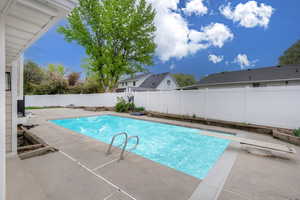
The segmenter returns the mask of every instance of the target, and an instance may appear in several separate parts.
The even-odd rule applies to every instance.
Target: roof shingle
[[[144,77],[145,76],[149,75],[151,73],[142,73],[144,74],[135,75],[132,77],[127,78],[122,80],[120,80],[120,82],[131,81],[137,80]]]
[[[210,75],[200,80],[197,84],[198,85],[207,85],[232,83],[253,82],[274,81],[279,80],[283,80],[300,79],[300,65],[287,65],[285,66],[277,66],[261,68],[244,70],[238,71],[224,72],[213,74]]]
[[[169,73],[167,71],[166,73],[156,74],[154,74],[148,77],[140,86],[142,88],[157,88],[159,85],[163,80]]]

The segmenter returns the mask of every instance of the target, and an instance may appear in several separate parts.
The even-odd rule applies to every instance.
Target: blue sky
[[[216,72],[227,71],[276,65],[278,62],[278,58],[283,52],[286,49],[300,38],[299,14],[300,0],[247,1],[209,0],[148,0],[158,12],[155,21],[157,29],[155,42],[158,46],[155,59],[155,65],[148,67],[151,72],[157,73],[169,71],[173,73],[184,73],[193,74],[198,78]],[[62,20],[58,25],[54,27],[25,52],[25,58],[32,60],[44,66],[50,63],[62,64],[74,71],[83,71],[80,65],[83,59],[87,57],[83,48],[75,43],[68,43],[64,40],[63,36],[56,32],[57,26],[67,24],[66,20]]]

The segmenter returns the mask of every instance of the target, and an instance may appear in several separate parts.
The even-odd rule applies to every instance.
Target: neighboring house
[[[76,5],[76,0],[2,0],[0,2],[0,199],[5,199],[5,154],[10,155],[16,155],[17,151],[17,136],[18,110],[18,103],[23,101],[23,52],[52,27],[56,23],[67,15]]]
[[[151,76],[151,73],[145,73],[143,74],[135,75],[135,76],[128,78],[124,79],[120,81],[119,82],[118,88],[135,87],[139,87],[145,80],[146,79],[150,76]]]
[[[173,90],[177,88],[178,86],[176,80],[172,77],[170,73],[166,72],[168,73],[154,74],[149,73],[145,74],[137,75],[133,77],[122,80],[119,82],[119,86],[117,90],[117,92],[122,92],[130,90],[131,91],[150,91],[169,90]]]
[[[205,77],[200,80],[197,84],[185,87],[179,89],[187,90],[205,88],[229,88],[252,87],[258,87],[279,86],[283,86],[300,85],[300,65],[287,65],[283,66],[278,66],[268,67],[253,69],[242,70],[238,71],[224,72],[212,74]]]

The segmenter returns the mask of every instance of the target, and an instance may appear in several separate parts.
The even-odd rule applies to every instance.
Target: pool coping
[[[221,130],[216,130],[220,127],[215,127],[213,128],[209,126],[207,127],[198,127],[201,126],[207,126],[202,124],[190,122],[185,122],[176,120],[168,119],[164,119],[155,117],[151,117],[146,115],[142,116],[134,116],[127,113],[118,113],[107,111],[101,111],[101,113],[89,115],[82,116],[66,117],[52,118],[48,118],[47,121],[57,120],[70,119],[88,117],[93,117],[107,115],[122,117],[134,119],[138,120],[142,120],[146,121],[159,123],[184,127],[189,128],[199,129],[207,131],[212,131],[218,133],[235,135],[236,136],[241,133],[236,133],[237,131],[241,132],[241,131],[222,127],[219,128],[225,129],[226,129],[226,132]]]
[[[124,118],[132,119],[149,122],[163,124],[165,124],[173,126],[188,128],[194,129],[198,131],[200,131],[195,133],[195,134],[199,134],[203,136],[206,136],[200,133],[203,131],[212,131],[216,133],[225,134],[231,134],[223,131],[219,131],[204,129],[191,127],[178,125],[177,124],[160,122],[159,121],[140,119],[132,118],[125,116],[116,115],[108,114],[103,114],[99,115],[91,116],[71,117],[55,119],[50,119],[46,121],[51,124],[57,126],[66,130],[71,131],[74,133],[82,135],[107,144],[111,144],[108,142],[104,142],[98,139],[73,130],[65,127],[54,122],[52,121],[59,120],[65,120],[70,119],[83,118],[101,116],[110,116]],[[134,153],[135,155],[140,156],[164,166],[174,169],[182,173],[196,178],[202,181],[206,178],[208,174],[213,168],[217,163],[226,151],[231,144],[232,143],[230,140],[229,142],[226,146],[226,147],[216,161],[214,162],[213,167],[210,167],[207,173],[204,177],[205,178],[200,178],[176,169],[165,164],[163,164],[157,161],[150,159],[138,154]],[[128,154],[129,153],[133,153],[131,152],[126,150]]]
[[[226,180],[230,173],[236,160],[238,153],[239,152],[237,152],[241,145],[237,143],[230,143],[228,147],[227,147],[222,155],[215,164],[213,168],[209,171],[207,175],[197,187],[194,191],[189,200],[197,200],[201,199],[210,200],[216,200],[221,192],[225,184]]]

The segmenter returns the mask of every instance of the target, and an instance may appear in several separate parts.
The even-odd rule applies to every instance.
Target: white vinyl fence
[[[55,95],[33,95],[27,96],[25,97],[25,101],[26,107],[40,107],[61,106],[70,106],[68,105],[80,106],[93,107],[100,106],[111,107],[115,106],[115,105],[117,101],[117,96],[122,96],[122,94],[118,93],[104,93],[102,94],[77,94]]]
[[[135,105],[146,107],[146,110],[173,114],[196,116],[205,118],[229,121],[240,122],[278,127],[287,128],[300,128],[300,86],[277,87],[245,88],[211,89],[206,89],[186,91],[170,91],[148,92],[138,92],[134,94],[135,98]],[[125,94],[117,93],[107,93],[103,94],[89,94],[67,95],[46,95],[26,96],[26,106],[66,106],[72,104],[76,106],[104,106],[111,107],[115,105],[117,96],[125,96]]]

